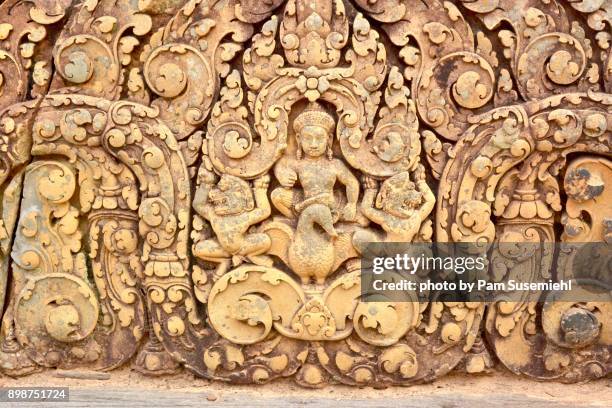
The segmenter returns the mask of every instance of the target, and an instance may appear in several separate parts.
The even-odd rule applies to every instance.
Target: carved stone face
[[[208,197],[214,207],[215,213],[220,216],[233,215],[252,210],[254,206],[252,195],[249,186],[245,181],[233,176],[227,175],[223,175],[215,188],[210,190]]]
[[[422,204],[423,198],[423,194],[413,188],[407,189],[391,185],[387,185],[380,194],[379,201],[383,210],[389,214],[401,218],[407,218],[412,215],[413,210],[417,208]]]
[[[306,126],[305,125],[298,136],[301,148],[306,155],[312,157],[318,157],[324,155],[328,146],[329,136],[328,132],[322,127],[313,125]]]

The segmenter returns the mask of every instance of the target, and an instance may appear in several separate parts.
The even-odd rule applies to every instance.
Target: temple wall
[[[12,378],[50,369],[109,371],[130,367],[145,376],[177,375],[181,369],[215,381],[255,385],[287,377],[308,388],[339,384],[381,387],[433,382],[453,371],[469,376],[503,369],[530,379],[573,383],[607,377],[612,370],[612,302],[611,293],[612,181],[612,3],[607,0],[372,0],[139,0],[33,0],[3,0],[0,9],[0,373]],[[489,278],[540,282],[584,279],[558,265],[574,261],[575,253],[558,250],[563,245],[601,244],[586,260],[600,296],[568,299],[560,291],[536,291],[521,299],[498,297],[489,302],[447,301],[439,297],[368,303],[361,294],[362,262],[369,244],[397,243],[481,244],[497,269],[488,271]]]

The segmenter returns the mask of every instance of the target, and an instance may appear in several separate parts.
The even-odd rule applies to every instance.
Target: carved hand
[[[375,190],[378,188],[378,184],[377,180],[369,176],[364,175],[362,179],[362,183],[365,190]]]
[[[256,189],[262,189],[266,190],[268,188],[270,181],[270,177],[267,173],[254,180],[253,184]]]
[[[280,184],[284,187],[289,188],[293,187],[297,180],[297,174],[291,172],[291,173],[284,174],[279,180]]]
[[[416,182],[417,181],[425,181],[426,177],[426,173],[425,168],[422,164],[419,163],[414,171],[413,176]]]
[[[356,204],[350,203],[348,203],[344,208],[342,214],[343,219],[347,221],[354,221],[356,216]]]
[[[212,171],[207,169],[203,166],[201,166],[199,172],[198,177],[200,184],[213,185],[216,183],[217,178],[216,174]]]

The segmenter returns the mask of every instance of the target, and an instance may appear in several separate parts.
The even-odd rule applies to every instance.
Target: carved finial
[[[329,68],[337,66],[340,61],[340,51],[346,44],[348,40],[348,30],[349,24],[343,2],[339,0],[319,0],[315,1],[289,0],[286,6],[280,32],[280,37],[287,59],[292,65],[303,67],[315,66],[319,68]]]

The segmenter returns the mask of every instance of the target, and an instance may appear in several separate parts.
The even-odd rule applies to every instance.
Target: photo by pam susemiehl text
[[[543,296],[553,296],[556,300],[579,301],[597,301],[612,289],[610,264],[607,260],[612,259],[610,247],[604,243],[565,244],[561,243],[497,243],[488,245],[459,243],[373,243],[365,245],[361,262],[361,289],[362,301],[413,301],[415,293],[422,300],[441,299],[448,301],[517,301],[521,300],[540,301]]]
[[[428,291],[441,290],[450,291],[454,290],[469,291],[480,290],[504,292],[509,291],[540,291],[557,290],[570,291],[572,288],[572,280],[563,280],[556,282],[551,279],[545,282],[521,282],[513,280],[506,282],[490,282],[486,280],[480,280],[473,282],[457,281],[459,282],[440,281],[436,282],[429,280],[418,282],[407,280],[394,281],[388,282],[381,279],[374,279],[372,282],[373,289],[382,291],[392,290]]]

